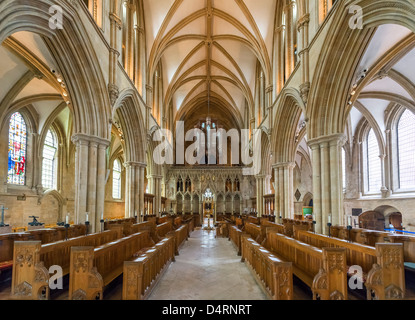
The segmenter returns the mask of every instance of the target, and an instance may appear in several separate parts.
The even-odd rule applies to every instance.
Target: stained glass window
[[[48,130],[45,140],[43,151],[42,175],[42,184],[44,188],[51,189],[56,188],[56,154],[58,146],[56,136],[54,132],[50,130]]]
[[[26,154],[27,134],[25,121],[20,113],[17,112],[11,115],[9,126],[9,137],[8,160],[8,184],[25,185],[26,161]]]
[[[213,197],[213,195],[210,189],[208,188],[205,192],[204,196],[207,200],[208,199]]]
[[[406,110],[402,115],[398,123],[397,129],[398,143],[399,176],[399,182],[400,188],[406,189],[411,188],[415,188],[415,125],[414,127],[415,120],[415,116],[410,110]]]
[[[377,139],[373,129],[372,128],[369,132],[367,139],[367,168],[368,190],[370,192],[380,192],[382,175],[381,168],[381,161],[379,155],[379,148]]]
[[[116,159],[113,164],[113,198],[116,199],[121,199],[121,166],[119,160]]]

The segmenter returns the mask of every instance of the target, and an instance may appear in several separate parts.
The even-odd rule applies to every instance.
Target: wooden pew
[[[269,251],[260,245],[246,234],[241,235],[242,258],[241,261],[246,263],[257,281],[271,300],[293,300],[293,270],[291,262],[285,262],[278,258]]]
[[[157,221],[156,222],[157,224],[161,224],[167,222],[168,218],[169,217],[165,216],[163,217],[157,217]]]
[[[30,235],[24,232],[15,233],[5,234],[0,235],[0,271],[11,268],[13,265],[13,255],[14,245],[15,241],[26,241],[30,240]]]
[[[161,239],[165,237],[167,233],[173,230],[173,225],[171,221],[167,221],[169,222],[166,222],[156,226],[156,235],[157,235],[159,239]]]
[[[415,237],[408,234],[400,234],[382,231],[365,229],[361,228],[354,228],[350,230],[350,238],[347,230],[345,226],[334,226],[334,233],[333,237],[350,240],[353,242],[369,245],[374,247],[376,243],[384,243],[388,242],[393,243],[402,243],[404,247],[404,262],[415,262]]]
[[[373,267],[368,274],[366,283],[365,283],[367,290],[367,300],[403,300],[405,296],[405,278],[403,256],[403,245],[399,243],[392,244],[384,243],[376,243],[377,259],[377,263],[373,265]]]
[[[343,248],[327,248],[321,249],[307,244],[284,235],[272,232],[269,232],[267,236],[267,248],[281,260],[293,263],[293,271],[296,276],[312,289],[314,300],[347,300],[347,279],[346,250]]]
[[[388,238],[391,243],[402,243],[404,247],[404,261],[406,262],[410,262],[414,263],[415,261],[415,236],[411,236],[400,234],[390,234],[389,233]]]
[[[195,227],[200,227],[202,226],[201,219],[201,215],[199,214],[193,214],[195,215],[191,215],[193,216],[194,224]]]
[[[255,241],[261,244],[265,240],[265,236],[262,234],[262,230],[260,225],[254,224],[249,222],[245,222],[244,231],[250,235]]]
[[[182,222],[182,217],[178,216],[179,217],[174,218],[173,223],[173,227],[175,228],[179,228],[181,226]]]
[[[39,279],[42,279],[41,283],[49,280],[49,273],[45,274],[44,270],[48,271],[50,267],[55,265],[62,267],[62,276],[69,274],[70,258],[70,251],[72,246],[88,246],[95,247],[117,239],[117,234],[113,231],[105,231],[103,232],[70,239],[66,241],[60,241],[41,245],[41,241],[15,241],[13,251],[12,289],[11,294],[11,299],[39,299],[41,300],[49,298],[49,286],[39,285]],[[39,288],[42,288],[42,292],[39,292]],[[28,262],[36,261],[32,263]]]
[[[123,269],[123,279],[122,300],[145,300],[149,295],[171,262],[175,260],[175,241],[173,236],[168,236],[151,248],[137,258],[131,261],[125,261]]]
[[[244,224],[244,220],[241,218],[235,218],[235,225],[239,228],[243,228]]]
[[[243,233],[237,226],[230,226],[229,229],[229,240],[232,241],[232,242],[237,249],[237,254],[239,257],[242,253],[241,244],[241,237]]]
[[[376,242],[384,243],[390,233],[383,231],[373,230],[358,228],[354,228],[349,231],[346,226],[336,226],[331,226],[331,236],[337,238],[351,241],[367,245],[374,246]]]
[[[376,248],[362,244],[349,242],[346,240],[332,237],[307,231],[299,231],[297,234],[297,240],[298,240],[318,248],[328,247],[341,248],[346,248],[346,256],[347,262],[349,267],[353,265],[358,265],[362,267],[363,272],[367,274],[371,269],[373,265],[377,261],[376,254]]]
[[[64,227],[60,227],[58,226],[51,228],[34,229],[23,232],[16,232],[5,234],[0,234],[0,271],[11,268],[13,265],[13,249],[15,241],[39,241],[43,244],[51,243],[65,239],[67,233],[68,238],[72,238],[81,236],[86,234],[86,229],[85,225],[71,225],[66,231]]]
[[[70,264],[69,287],[69,300],[102,300],[103,296],[104,288],[115,279],[122,274],[125,261],[129,261],[137,257],[133,256],[144,248],[153,246],[155,244],[151,240],[149,231],[134,234],[103,245],[98,247],[71,247]]]
[[[259,225],[260,223],[260,218],[256,217],[254,217],[248,216],[246,220],[247,220],[246,222]]]
[[[188,226],[187,224],[179,227],[178,229],[174,230],[171,231],[166,234],[166,236],[173,236],[175,240],[175,254],[178,255],[179,255],[179,249],[184,242],[184,241],[188,239]]]
[[[216,227],[216,232],[215,237],[221,237],[228,238],[229,236],[229,222],[228,222],[224,220],[222,221],[217,221],[215,225]]]
[[[306,231],[300,231],[298,234],[298,240],[320,248],[326,247],[345,248],[346,252],[346,259],[348,267],[355,266],[361,267],[363,272],[362,279],[358,279],[365,285],[369,292],[374,291],[367,299],[388,299],[396,294],[396,296],[405,295],[404,253],[403,246],[401,243],[389,244],[391,243],[377,243],[375,247],[352,242]],[[393,264],[393,268],[389,267]]]

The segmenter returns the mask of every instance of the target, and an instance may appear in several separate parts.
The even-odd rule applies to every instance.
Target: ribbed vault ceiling
[[[162,66],[163,92],[165,105],[173,104],[173,109],[177,112],[196,101],[200,104],[202,99],[194,99],[201,95],[206,97],[202,103],[206,104],[208,93],[223,100],[223,105],[231,106],[242,114],[247,102],[249,109],[253,107],[257,63],[262,67],[266,80],[270,71],[276,1],[271,0],[144,0],[144,5],[148,63],[150,80],[155,74],[160,61]]]

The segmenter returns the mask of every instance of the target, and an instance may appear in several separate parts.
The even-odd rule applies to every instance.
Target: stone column
[[[124,164],[126,171],[125,199],[125,218],[134,217],[136,213],[140,220],[142,211],[144,214],[144,172],[145,164],[139,162],[135,162],[129,161]]]
[[[275,180],[275,184],[276,188],[275,193],[275,214],[277,218],[277,221],[282,222],[279,218],[280,214],[282,218],[294,218],[294,193],[293,174],[293,170],[295,166],[295,162],[288,162],[284,163],[278,163],[273,165]]]
[[[301,17],[298,21],[297,26],[300,36],[298,43],[298,55],[301,62],[302,74],[301,72],[302,78],[302,83],[300,86],[300,90],[303,100],[306,104],[308,98],[308,94],[310,86],[309,71],[309,26],[310,16],[308,13]]]
[[[282,48],[284,48],[283,43],[284,42],[283,37],[285,26],[281,25],[275,29],[274,41],[275,45],[274,52],[274,63],[277,69],[273,72],[275,79],[274,78],[275,88],[273,98],[274,101],[279,93],[280,93],[284,86],[284,71],[283,73],[284,67],[284,53]]]
[[[146,107],[147,105],[146,112],[146,120],[145,118],[146,124],[146,129],[149,130],[149,123],[151,114],[153,107],[153,89],[151,86],[147,85],[146,86]]]
[[[309,140],[308,143],[312,151],[313,188],[313,209],[316,221],[316,232],[328,234],[327,221],[328,223],[328,215],[332,214],[332,225],[342,225],[344,220],[343,194],[342,181],[342,172],[341,149],[345,142],[345,134],[332,134],[334,135],[325,136]]]
[[[154,196],[154,203],[153,212],[158,216],[159,216],[159,212],[161,209],[161,182],[162,176],[160,175],[151,175],[151,179],[152,183],[151,185],[152,187],[151,192]]]
[[[139,222],[143,222],[141,216],[142,213],[144,215],[145,206],[144,202],[145,188],[145,173],[146,163],[145,165],[144,163],[140,165],[138,169],[139,173],[139,186],[138,190],[139,194],[139,206],[138,206],[140,214]]]
[[[108,140],[93,136],[82,134],[76,134],[72,136],[72,142],[76,145],[75,166],[75,220],[75,224],[84,223],[86,218],[85,213],[89,212],[92,233],[99,230],[99,221],[104,211],[105,179],[105,150],[108,146],[110,142]]]
[[[295,3],[294,1],[290,1],[284,8],[285,15],[286,19],[285,23],[286,27],[286,35],[285,58],[285,64],[286,66],[285,73],[286,78],[287,80],[293,71],[295,66],[294,53],[295,28],[293,25],[293,11]]]
[[[263,175],[257,175],[256,178],[256,193],[257,197],[256,201],[257,205],[257,211],[260,217],[261,216],[262,216],[264,208],[264,180],[265,176]]]
[[[126,71],[130,78],[130,79],[134,79],[134,26],[133,21],[134,23],[134,17],[135,5],[128,2],[126,2],[127,9],[126,20],[126,31],[125,37],[126,35],[125,48],[125,63],[124,67]]]
[[[266,113],[268,114],[269,118],[269,127],[272,128],[273,122],[273,114],[272,110],[273,102],[273,94],[272,96],[273,90],[273,85],[268,85],[265,91],[266,95]]]
[[[108,88],[112,105],[114,105],[118,97],[119,93],[119,89],[117,85],[116,86],[117,80],[117,68],[118,64],[117,63],[120,56],[120,52],[118,48],[118,34],[122,27],[122,22],[120,18],[114,13],[109,13],[110,23],[110,38],[109,61],[108,86]]]

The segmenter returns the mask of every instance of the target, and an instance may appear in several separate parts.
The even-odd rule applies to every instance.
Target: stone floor
[[[180,255],[176,257],[176,261],[171,265],[149,297],[149,300],[165,300],[170,299],[181,300],[263,300],[267,297],[261,290],[245,264],[240,262],[240,258],[232,244],[227,238],[215,238],[215,231],[209,231],[200,229],[194,231],[180,250]]]

